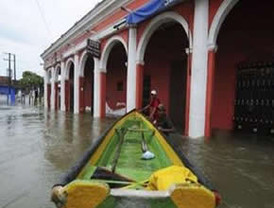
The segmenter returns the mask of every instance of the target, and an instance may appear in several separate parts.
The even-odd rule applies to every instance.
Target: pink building
[[[272,10],[274,6],[274,1],[238,0],[106,0],[100,3],[41,54],[45,64],[45,107],[55,110],[70,111],[81,113],[90,109],[94,117],[104,117],[109,113],[122,113],[140,107],[146,103],[151,89],[156,89],[172,120],[181,127],[183,134],[191,137],[210,136],[213,129],[222,129],[229,130],[233,128],[233,120],[237,73],[237,66],[242,63],[254,63],[272,60],[274,55],[273,26],[274,14]],[[58,74],[60,78],[60,93],[58,85]]]

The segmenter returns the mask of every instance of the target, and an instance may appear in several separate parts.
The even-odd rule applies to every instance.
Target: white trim
[[[109,55],[112,49],[115,45],[118,42],[122,43],[126,52],[126,54],[128,53],[127,44],[124,39],[120,36],[116,35],[116,36],[111,37],[107,42],[102,53],[102,56],[100,65],[100,69],[104,69],[107,70],[107,60],[108,62]]]
[[[189,136],[194,138],[204,136],[205,122],[206,95],[207,77],[207,58],[208,56],[207,45],[209,6],[209,0],[195,0],[194,26],[193,49],[191,84],[190,99],[189,124]]]
[[[144,66],[145,64],[146,63],[142,60],[136,60],[136,64]]]
[[[58,74],[59,76],[58,71],[59,70],[61,70],[61,64],[57,64],[55,67],[54,74],[53,78],[56,83],[58,80]]]
[[[71,56],[71,54],[75,54],[76,52],[81,50],[85,48],[86,48],[87,44],[87,39],[91,39],[97,41],[101,39],[111,35],[117,32],[117,29],[114,29],[114,26],[120,23],[124,19],[120,20],[111,25],[107,28],[103,30],[102,31],[92,35],[76,45],[75,45],[69,49],[65,52],[63,53],[63,57],[65,58]],[[126,26],[125,24],[120,27],[120,31],[122,29]]]
[[[224,0],[218,9],[216,14],[215,15],[210,28],[208,39],[208,46],[212,45],[215,46],[219,32],[220,29],[225,19],[234,6],[240,1],[238,0]]]
[[[147,44],[149,43],[150,38],[153,34],[159,27],[161,25],[168,22],[174,21],[180,23],[184,29],[189,39],[189,47],[192,48],[192,36],[187,22],[184,17],[175,12],[165,12],[152,19],[152,20],[143,33],[141,38],[138,44],[136,61],[138,60],[139,62],[144,61],[144,56]]]
[[[79,75],[80,77],[84,77],[84,70],[86,62],[89,56],[87,51],[85,51],[82,55],[80,59],[80,68]],[[91,56],[89,57],[93,59],[94,62],[94,58]]]
[[[209,45],[208,46],[208,51],[212,51],[216,53],[218,49],[218,46],[216,45],[211,44]]]
[[[65,66],[65,80],[69,80],[69,72],[70,74],[69,70],[71,66],[71,63],[72,65],[73,63],[75,68],[74,60],[73,58],[70,58],[66,61]]]

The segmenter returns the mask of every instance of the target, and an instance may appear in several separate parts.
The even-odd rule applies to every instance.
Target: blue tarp
[[[126,23],[129,24],[137,24],[149,18],[154,15],[167,9],[183,1],[184,0],[151,0],[151,1],[147,3],[147,4],[135,11],[129,14],[126,18]]]

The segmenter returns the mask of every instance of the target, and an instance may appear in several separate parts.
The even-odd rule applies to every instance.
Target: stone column
[[[66,111],[65,100],[65,85],[66,73],[65,64],[63,60],[61,63],[61,94],[60,99],[61,105],[60,103],[61,109],[61,111]]]
[[[74,56],[74,114],[78,114],[79,112],[79,83],[80,71],[79,56],[77,52]]]
[[[100,117],[100,104],[101,100],[100,87],[100,75],[99,64],[99,60],[98,58],[94,58],[94,84],[93,91],[94,89],[93,97],[94,95],[93,102],[93,116],[96,117]]]
[[[136,107],[136,48],[137,36],[137,32],[136,27],[131,27],[129,28],[128,49],[128,60],[127,79],[127,105],[126,107],[127,113]]]
[[[51,99],[50,97],[51,101],[50,103],[51,107],[51,110],[55,110],[55,70],[52,66],[51,71]]]
[[[209,4],[208,0],[195,0],[194,22],[193,43],[192,67],[191,74],[191,87],[190,102],[189,125],[189,136],[194,138],[204,136],[205,130],[205,118],[206,100],[206,96],[207,64],[207,46],[208,26]]]

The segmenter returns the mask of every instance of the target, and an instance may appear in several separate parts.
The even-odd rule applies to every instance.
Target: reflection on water
[[[215,136],[212,137],[209,142],[204,141],[204,139],[198,139],[194,140],[182,139],[179,142],[182,148],[190,160],[200,168],[220,192],[223,198],[223,204],[219,207],[226,208],[273,208],[274,206],[274,154],[274,148],[273,138],[264,138],[250,135],[226,133],[222,132],[216,132]]]
[[[83,153],[114,120],[112,119],[93,119],[89,114],[81,115],[77,115],[62,113],[45,112],[44,109],[18,107],[0,107],[0,208],[53,208],[54,206],[49,200],[49,194],[51,187],[59,178]],[[218,133],[209,142],[205,142],[204,139],[197,139],[193,140],[185,139],[178,135],[173,136],[172,139],[176,139],[184,150],[186,154],[210,179],[222,194],[224,201],[221,207],[248,208],[259,208],[263,207],[268,208],[274,208],[274,180],[273,176],[274,172],[274,165],[273,142],[259,138],[242,135],[235,135]]]

